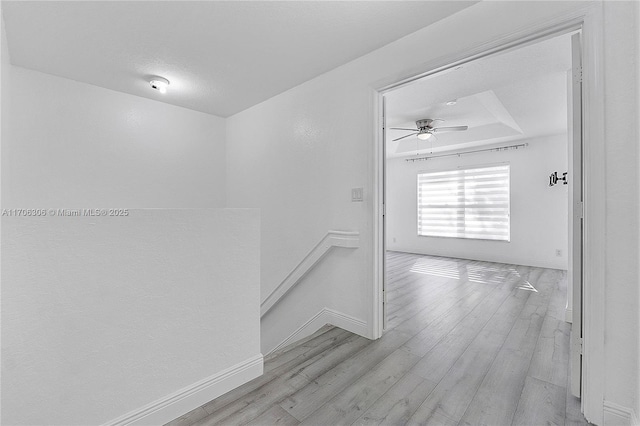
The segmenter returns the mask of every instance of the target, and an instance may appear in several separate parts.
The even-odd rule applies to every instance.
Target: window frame
[[[416,183],[416,231],[418,237],[454,239],[464,240],[487,241],[502,243],[511,243],[511,166],[510,162],[500,162],[498,163],[480,164],[436,169],[434,170],[422,170],[417,172],[415,181]],[[464,236],[427,235],[421,234],[420,219],[421,216],[420,211],[420,175],[429,174],[469,170],[506,166],[508,175],[507,180],[508,184],[507,216],[507,228],[508,234],[506,239],[484,238],[480,238]]]

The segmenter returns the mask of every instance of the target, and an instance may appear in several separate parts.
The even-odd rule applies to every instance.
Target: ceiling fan
[[[405,130],[415,132],[392,140],[395,141],[409,137],[415,135],[421,140],[426,140],[433,136],[436,133],[456,131],[464,131],[468,129],[468,126],[435,127],[432,125],[436,121],[445,121],[441,119],[423,119],[416,121],[416,129],[402,128],[389,128],[396,130]]]

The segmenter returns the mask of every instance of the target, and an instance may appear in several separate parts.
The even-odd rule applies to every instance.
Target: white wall
[[[228,119],[227,138],[227,199],[229,207],[257,207],[261,209],[262,233],[261,282],[263,300],[330,230],[361,231],[360,246],[357,250],[335,249],[333,257],[348,257],[347,266],[340,269],[326,268],[324,274],[312,274],[306,277],[302,286],[317,288],[312,305],[307,305],[307,291],[292,292],[289,297],[293,306],[301,306],[296,312],[274,308],[263,320],[263,353],[272,349],[268,342],[281,342],[318,311],[318,307],[340,308],[355,318],[367,320],[370,293],[364,285],[372,280],[372,269],[367,267],[373,254],[370,212],[373,207],[371,197],[366,193],[364,202],[350,202],[350,187],[367,187],[369,154],[362,146],[361,133],[371,118],[372,111],[359,107],[370,98],[366,87],[351,84],[350,78],[344,85],[342,76],[330,73]],[[259,137],[246,129],[261,129]],[[271,327],[273,323],[283,324],[285,328]]]
[[[639,154],[639,85],[638,47],[640,40],[638,8],[638,2],[605,2],[604,13],[605,33],[605,101],[607,190],[606,209],[606,276],[605,321],[606,326],[605,345],[605,400],[634,409],[636,416],[640,416],[640,386],[638,345],[640,329],[638,315],[639,307],[640,271],[638,263],[640,220],[638,191],[634,184],[638,182]]]
[[[4,25],[4,19],[2,14],[2,10],[0,7],[0,40],[1,44],[0,53],[0,142],[4,139],[9,130],[10,119],[9,121],[7,117],[9,103],[9,97],[6,92],[11,85],[10,81],[11,69],[9,54]],[[2,191],[0,191],[0,204],[1,206],[2,195]],[[2,179],[1,172],[0,174],[0,189]],[[1,163],[1,149],[0,151],[0,165]]]
[[[2,8],[0,6],[0,147],[9,129],[9,121],[7,117],[9,102],[9,98],[7,95],[7,90],[10,86],[10,71],[11,69],[5,30],[4,25],[4,21]],[[0,269],[1,270],[2,249],[0,240]],[[0,328],[0,351],[2,347],[2,334]],[[2,191],[0,190],[0,207],[3,199]],[[0,419],[2,419],[2,405],[0,400]],[[0,169],[0,188],[2,187],[2,174]],[[0,239],[2,234],[2,222],[0,219]],[[0,149],[0,166],[2,158],[2,150]],[[0,280],[0,304],[1,302],[1,278]],[[2,390],[0,385],[0,398],[2,394]],[[0,358],[1,360],[1,351]]]
[[[253,210],[210,209],[132,209],[127,217],[3,217],[2,320],[2,408],[2,424],[100,425],[259,354],[259,213]]]
[[[580,2],[482,2],[228,119],[227,152],[227,205],[260,207],[263,213],[261,274],[263,299],[330,229],[361,231],[361,248],[351,252],[335,252],[334,258],[341,266],[310,277],[300,285],[323,286],[315,302],[371,322],[372,312],[369,297],[373,273],[373,216],[372,191],[374,179],[374,97],[372,88],[425,70],[426,63],[474,48],[580,7]],[[180,157],[170,151],[176,146],[163,139],[165,131],[155,133],[152,126],[165,120],[146,119],[146,108],[170,108],[120,94],[48,76],[13,68],[19,75],[13,83],[28,99],[17,101],[16,110],[42,118],[43,124],[17,116],[11,118],[26,136],[23,148],[13,141],[6,150],[6,133],[3,122],[2,174],[3,206],[22,207],[18,203],[40,204],[91,203],[148,206],[195,206],[202,195],[202,166],[195,160],[163,171]],[[606,398],[625,407],[638,407],[637,329],[640,298],[638,291],[638,190],[632,186],[638,181],[637,118],[637,73],[638,6],[632,2],[603,2],[606,15],[604,49],[605,53],[606,169],[606,262]],[[295,312],[275,307],[271,324],[299,324],[315,313],[301,309]],[[138,116],[145,127],[113,132],[108,119],[116,114],[135,124]],[[289,335],[287,329],[276,325],[262,329],[272,340]],[[80,109],[68,104],[84,89],[91,102]],[[350,188],[365,187],[365,202],[350,203]],[[88,151],[79,141],[102,140],[103,133],[114,137]],[[30,84],[49,94],[43,108],[33,101],[36,95]],[[179,195],[170,179],[162,180],[164,171],[186,183]],[[305,304],[306,295],[291,293],[290,305]],[[55,140],[58,144],[54,151],[44,142],[33,148],[33,139]],[[139,145],[124,142],[133,139],[146,143],[145,155],[136,155]],[[223,201],[213,184],[211,203]],[[124,178],[118,176],[115,164],[125,164]],[[30,176],[17,172],[14,163],[26,167]],[[125,105],[135,104],[137,113],[127,115]],[[3,86],[2,91],[3,108],[8,87]],[[174,120],[165,130],[170,133],[176,126]],[[161,142],[158,149],[157,141],[144,135],[156,135]],[[45,83],[58,82],[64,91]],[[223,163],[212,160],[213,170]],[[71,158],[82,158],[78,164],[69,162]],[[189,140],[179,131],[178,140]],[[61,167],[48,166],[50,160]],[[188,190],[195,183],[198,191]],[[118,96],[122,102],[108,100]],[[158,194],[158,188],[170,189]]]
[[[225,165],[225,121],[218,117],[21,68],[4,65],[12,71],[11,86],[3,88],[3,99],[10,95],[8,116],[11,126],[4,133],[2,143],[2,181],[3,207],[44,207],[48,208],[101,207],[144,207],[155,208],[224,207]]]
[[[373,237],[371,212],[373,208],[369,182],[371,158],[372,153],[363,146],[363,133],[371,135],[370,122],[373,112],[368,106],[370,93],[367,87],[334,71],[275,98],[229,118],[227,132],[227,202],[230,207],[257,207],[261,208],[262,232],[261,283],[263,301],[329,230],[361,231],[360,248],[353,250],[335,249],[333,256],[321,262],[330,262],[337,257],[348,257],[347,265],[338,270],[326,267],[324,274],[309,274],[300,285],[315,291],[291,291],[286,303],[299,308],[283,309],[278,305],[268,313],[263,322],[263,353],[273,349],[269,342],[281,342],[322,307],[337,309],[358,319],[367,321],[371,294],[368,285],[372,280]],[[350,202],[351,187],[365,187],[365,202]],[[255,132],[246,129],[261,129],[258,137]]]
[[[361,234],[361,248],[351,254],[344,268],[353,279],[340,282],[342,312],[371,322],[373,317],[369,296],[373,278],[374,207],[371,194],[375,175],[374,112],[375,98],[373,89],[423,71],[429,62],[464,52],[534,25],[545,23],[585,4],[577,2],[481,2],[471,7],[234,116],[228,120],[228,184],[227,200],[230,206],[260,207],[263,213],[262,266],[262,298],[266,296],[306,254],[328,229],[358,230]],[[637,105],[621,107],[615,96],[606,96],[604,107],[608,112],[606,128],[607,162],[607,215],[607,295],[613,298],[607,302],[607,352],[617,363],[608,361],[604,373],[607,378],[607,395],[622,405],[632,408],[638,387],[636,360],[637,338],[630,338],[631,331],[620,326],[624,323],[633,330],[637,330],[638,299],[637,294],[638,191],[632,187],[637,180],[637,141],[631,134],[619,139],[620,133],[637,130]],[[632,2],[603,2],[609,14],[619,9],[621,16],[615,16],[606,24],[604,47],[607,57],[604,79],[607,87],[615,87],[627,97],[636,96],[632,88],[638,78],[634,68],[619,65],[636,61],[637,16]],[[277,305],[270,314],[283,319],[272,323],[302,324],[313,313],[302,310],[279,309]],[[350,203],[350,188],[359,186],[365,188],[365,202]],[[309,285],[330,288],[337,277],[330,275],[315,278]],[[263,329],[263,338],[270,339],[272,334],[286,337],[287,331],[276,326]],[[292,306],[305,305],[305,297],[292,295]],[[323,300],[312,303],[335,304],[328,293],[322,293]],[[626,26],[620,26],[613,18],[621,18]],[[627,23],[634,23],[636,30],[628,30]],[[258,137],[253,129],[261,129]]]
[[[567,135],[517,141],[530,144],[523,149],[494,152],[486,152],[466,155],[431,159],[426,161],[408,162],[401,158],[390,159],[387,163],[387,246],[389,250],[516,264],[562,269],[567,269],[568,228],[567,211],[568,185],[548,186],[548,176],[555,171],[561,174],[567,170]],[[469,167],[503,163],[510,163],[511,223],[511,242],[466,239],[425,237],[417,235],[417,174],[422,172],[450,170],[460,167]],[[556,257],[556,249],[562,250],[562,257]]]
[[[640,37],[640,8],[636,3],[635,10],[635,18],[636,40],[635,52],[636,62],[635,66],[636,84],[636,101],[639,105],[636,105],[636,110],[640,110],[640,84],[637,80],[640,73],[640,42],[637,41]],[[637,423],[640,423],[640,365],[636,365],[636,369],[637,384],[635,388],[635,404],[634,409]],[[640,309],[636,309],[637,315],[636,322],[637,326],[636,339],[636,353],[640,354]],[[637,187],[638,191],[636,194],[640,203],[640,172],[637,175]],[[636,288],[638,299],[637,307],[640,307],[640,282]],[[636,131],[635,140],[640,140],[640,126],[636,126]],[[640,265],[640,248],[638,251],[637,264]],[[640,164],[640,151],[639,149],[637,164]],[[640,230],[639,228],[638,245],[640,247]],[[637,358],[635,363],[640,363]],[[640,280],[640,273],[637,278]],[[640,205],[638,209],[640,212]]]
[[[313,278],[309,285],[328,289],[336,285],[340,295],[338,303],[326,292],[312,302],[332,308],[340,302],[342,313],[367,321],[373,331],[371,291],[373,278],[374,249],[373,185],[374,179],[374,86],[425,70],[424,63],[447,54],[464,50],[536,22],[543,22],[563,10],[575,8],[577,4],[560,2],[540,6],[535,3],[480,3],[275,97],[229,118],[227,132],[227,202],[230,207],[260,207],[262,214],[262,236],[261,283],[263,300],[275,288],[329,229],[360,231],[361,248],[352,253],[342,255],[350,258],[341,275],[355,278],[346,280],[334,274]],[[276,308],[269,313],[271,324],[287,324],[288,328],[263,324],[263,341],[281,340],[316,312]],[[365,202],[353,203],[349,199],[353,187],[364,187]],[[291,293],[292,305],[305,305],[305,296]],[[259,137],[246,129],[260,129]],[[431,46],[424,52],[424,44]]]
[[[214,116],[9,65],[4,31],[2,35],[2,208],[154,208],[126,218],[2,218],[2,424],[101,424],[205,380],[213,381],[172,405],[171,401],[160,404],[154,422],[167,422],[259,373],[262,363],[253,363],[222,380],[210,379],[230,368],[260,356],[259,313],[259,222],[256,212],[233,212],[202,209],[225,206],[225,120]],[[172,210],[193,207],[201,210]]]

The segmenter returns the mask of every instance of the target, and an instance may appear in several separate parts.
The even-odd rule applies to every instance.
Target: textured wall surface
[[[11,86],[3,89],[3,96],[10,96],[11,106],[7,117],[11,124],[10,129],[3,130],[2,151],[2,178],[3,206],[8,207],[86,208],[103,206],[138,208],[173,208],[224,207],[225,167],[225,121],[218,117],[13,66],[8,66],[12,73]]]
[[[428,70],[427,64],[501,38],[584,6],[588,2],[482,2],[236,115],[228,119],[227,201],[229,206],[260,207],[263,213],[262,265],[261,280],[263,298],[280,283],[329,228],[360,231],[361,249],[345,256],[342,272],[351,279],[340,281],[335,288],[340,297],[339,302],[330,293],[337,274],[308,277],[308,285],[326,288],[322,301],[312,300],[312,305],[342,303],[342,312],[369,321],[374,317],[369,299],[374,265],[374,209],[372,195],[375,174],[374,113],[375,98],[373,89]],[[638,239],[638,222],[638,192],[630,185],[638,181],[637,126],[637,53],[638,25],[637,2],[603,2],[606,13],[603,49],[605,53],[604,81],[608,94],[603,102],[606,112],[607,192],[605,201],[607,218],[606,339],[608,361],[602,374],[607,377],[607,397],[625,407],[638,406],[638,281],[637,277]],[[291,293],[291,307],[270,312],[272,328],[262,328],[267,340],[277,340],[271,334],[284,338],[311,315],[298,307],[307,302],[304,296]],[[364,186],[364,203],[350,203],[350,188]],[[259,138],[248,136],[244,131],[250,125],[263,129]]]
[[[288,295],[291,301],[275,307],[263,327],[264,342],[283,340],[313,315],[316,305],[322,305],[368,322],[373,332],[374,231],[375,133],[375,88],[427,70],[425,63],[476,47],[533,24],[544,22],[560,13],[580,6],[576,3],[560,2],[539,4],[535,2],[481,2],[473,6],[394,42],[386,46],[227,119],[227,206],[232,207],[256,207],[262,210],[262,227],[261,288],[263,300],[330,229],[360,232],[361,247],[353,252],[335,252],[328,261],[339,261],[341,268],[331,268],[327,273],[310,275],[299,285],[322,288],[319,298],[306,298],[304,292],[293,292]],[[351,188],[364,187],[364,202],[350,202]],[[248,127],[261,128],[260,138],[246,133]],[[310,306],[307,311],[299,306]]]
[[[222,149],[206,150],[210,132],[224,133],[224,123],[211,124],[188,111],[164,113],[166,106],[130,96],[12,67],[12,84],[8,86],[4,58],[2,74],[2,186],[4,207],[89,207],[116,204],[123,207],[207,207],[224,203],[225,175],[227,205],[263,209],[261,276],[263,297],[277,286],[329,229],[360,231],[361,250],[335,252],[300,284],[316,289],[309,310],[305,308],[310,292],[292,292],[263,331],[273,343],[283,339],[316,312],[312,309],[323,305],[370,322],[373,316],[369,298],[374,260],[373,244],[374,122],[373,88],[425,70],[426,64],[549,20],[581,5],[573,2],[483,2],[227,119],[227,153]],[[606,399],[626,407],[640,407],[638,360],[638,202],[638,119],[638,2],[604,2],[605,18],[604,50],[606,175],[606,228],[606,328],[605,355]],[[45,283],[65,281],[65,269],[41,261],[36,251],[15,255],[16,265],[41,267],[41,277],[27,268],[21,280],[39,281],[23,290],[5,280],[3,249],[3,333],[7,320],[20,331],[3,337],[3,369],[3,395],[31,415],[37,415],[26,401],[39,398],[59,414],[77,394],[70,391],[44,394],[39,387],[54,382],[58,373],[68,388],[88,393],[83,383],[102,383],[102,368],[129,371],[135,370],[128,346],[105,347],[119,357],[117,365],[100,365],[101,369],[68,367],[62,374],[48,367],[75,352],[61,349],[93,342],[78,332],[70,339],[66,330],[78,331],[77,321],[58,323],[58,316],[48,316],[52,324],[37,322],[41,312],[47,315],[53,301],[68,307],[67,298],[79,297],[78,306],[104,294],[97,289],[82,294],[83,284],[61,292]],[[104,421],[167,393],[163,386],[148,382],[143,388],[155,395],[129,397],[128,387],[118,383],[120,394],[108,396],[116,402],[103,410]],[[73,244],[89,244],[79,231],[89,227],[80,223],[59,236],[54,229],[37,232],[66,240],[73,255],[68,257],[57,242],[41,249],[61,248],[51,255],[82,272],[83,268],[71,262],[83,256]],[[14,244],[27,241],[38,244],[26,231],[40,222],[36,221],[19,232],[15,220],[3,220],[2,237],[14,235]],[[21,357],[27,346],[37,361],[13,365],[4,352],[8,338]],[[167,318],[180,322],[186,311],[166,307],[147,317],[149,325]],[[364,187],[364,203],[350,203],[351,187]],[[174,377],[167,382],[171,391],[194,381]],[[36,392],[25,400],[12,397],[14,388],[22,398],[27,383]],[[103,323],[84,319],[91,316],[80,309],[82,322],[94,329]],[[55,326],[60,335],[46,334],[37,329]],[[143,270],[153,272],[171,261],[164,261]],[[101,271],[117,274],[119,269],[95,266]],[[249,128],[261,128],[260,138],[245,130]],[[30,333],[42,333],[42,340],[29,340]],[[34,311],[36,300],[43,306],[35,315],[25,315]],[[119,297],[108,305],[119,311]],[[16,379],[16,369],[23,368],[24,378]],[[206,368],[198,372],[198,380],[207,376]],[[101,351],[84,351],[88,359]],[[163,369],[164,362],[144,368]],[[7,128],[7,112],[15,117]],[[122,260],[114,249],[113,260]],[[143,275],[131,264],[129,270]],[[137,323],[145,333],[146,323]],[[118,238],[125,244],[129,235]]]
[[[606,372],[605,377],[605,399],[629,408],[640,409],[640,355],[637,351],[640,337],[639,311],[640,275],[638,264],[640,221],[639,195],[633,184],[638,182],[640,165],[639,156],[639,93],[640,87],[638,46],[640,42],[640,19],[638,15],[639,2],[604,2],[605,46],[604,50],[606,107],[605,120],[607,177],[606,182],[607,199],[606,204],[606,275],[605,322],[606,326],[605,347]]]
[[[21,424],[90,425],[101,424],[192,384],[260,353],[259,284],[259,213],[253,210],[209,209],[131,210],[126,217],[2,217],[2,424]]]
[[[2,41],[2,207],[54,209],[155,208],[147,211],[131,210],[131,217],[67,217],[23,218],[4,216],[2,222],[2,424],[101,424],[136,409],[259,354],[259,234],[258,213],[165,209],[224,207],[225,179],[225,120],[218,117],[9,65],[4,27]],[[34,411],[32,403],[36,401],[43,406]]]
[[[417,253],[562,269],[567,269],[568,237],[567,221],[568,187],[562,184],[548,187],[548,175],[555,171],[561,173],[567,170],[567,138],[565,134],[553,137],[519,141],[530,145],[523,149],[472,154],[459,157],[449,157],[417,162],[407,162],[403,159],[395,159],[388,162],[387,171],[387,245],[389,249]],[[450,170],[460,167],[470,167],[506,162],[510,163],[511,217],[511,242],[496,241],[424,237],[417,235],[417,174],[422,172]],[[556,249],[562,250],[562,256],[556,256]]]

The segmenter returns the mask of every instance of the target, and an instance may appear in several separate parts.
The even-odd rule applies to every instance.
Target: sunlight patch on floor
[[[460,279],[460,275],[458,266],[455,262],[433,259],[423,258],[417,260],[411,268],[411,272],[435,276],[454,279]]]
[[[524,281],[524,283],[520,284],[517,288],[521,290],[532,291],[537,293],[538,291],[534,286],[527,281]]]
[[[422,258],[415,261],[410,271],[415,273],[459,280],[466,280],[473,283],[488,284],[502,284],[509,280],[521,280],[517,287],[518,289],[537,292],[534,286],[522,278],[519,272],[513,267],[507,268],[488,265],[483,265],[475,264],[462,266],[455,262],[439,259]]]

